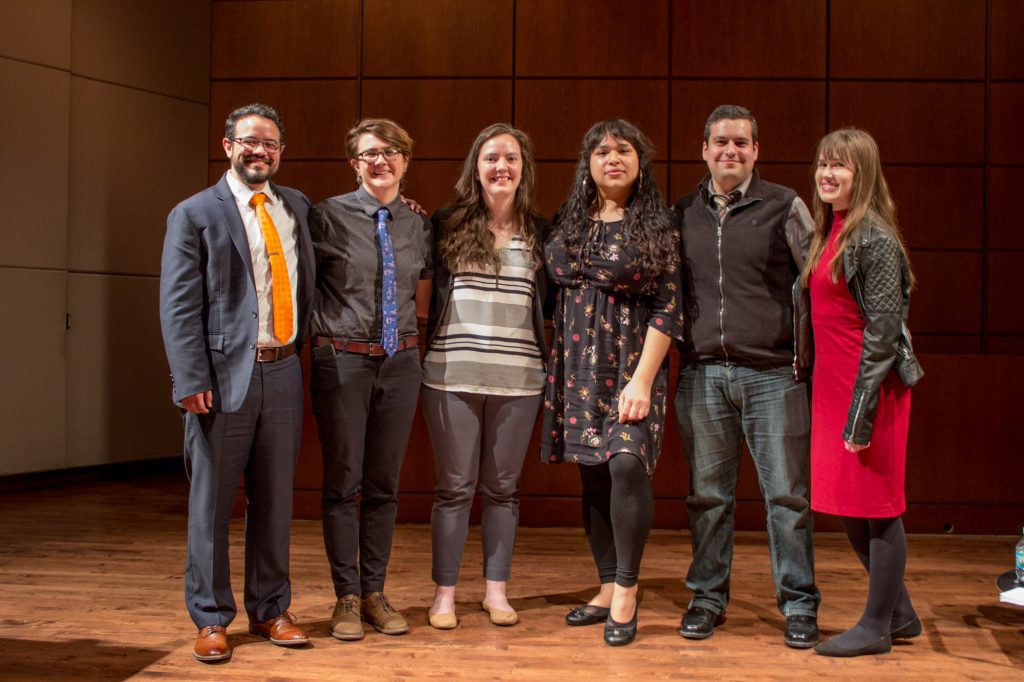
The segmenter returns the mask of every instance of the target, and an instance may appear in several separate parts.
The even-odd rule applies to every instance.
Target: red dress
[[[836,252],[836,241],[845,215],[837,212],[832,226],[831,237],[809,281],[815,353],[813,377],[811,443],[811,506],[813,510],[835,515],[865,518],[889,518],[901,515],[905,510],[905,463],[911,401],[910,391],[891,370],[882,385],[869,447],[855,454],[846,450],[842,439],[860,361],[865,323],[842,275],[836,284],[830,280],[829,263]]]

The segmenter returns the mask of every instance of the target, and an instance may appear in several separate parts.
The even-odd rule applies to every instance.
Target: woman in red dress
[[[913,278],[874,139],[864,131],[847,127],[826,135],[818,145],[814,206],[815,231],[802,282],[810,290],[812,324],[815,343],[811,430],[812,510],[840,516],[854,550],[869,573],[868,601],[860,621],[852,628],[815,647],[818,654],[845,657],[889,652],[893,638],[914,638],[923,630],[904,586],[906,542],[901,516],[906,507],[904,490],[906,449],[911,403],[910,389],[923,374],[913,353],[906,323]]]

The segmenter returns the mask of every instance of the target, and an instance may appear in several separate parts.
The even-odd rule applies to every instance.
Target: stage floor
[[[783,646],[784,619],[776,610],[765,533],[737,533],[729,619],[705,642],[683,640],[675,632],[690,595],[681,582],[690,558],[689,535],[681,531],[653,531],[643,562],[638,639],[630,646],[614,649],[603,644],[601,627],[567,628],[562,618],[568,609],[587,600],[595,587],[596,576],[581,529],[521,529],[508,593],[522,620],[514,628],[493,627],[479,607],[482,590],[479,528],[471,529],[458,596],[459,627],[452,631],[434,631],[424,620],[432,598],[429,528],[418,524],[397,528],[386,594],[413,625],[410,634],[391,638],[370,630],[362,642],[342,643],[328,636],[327,627],[334,600],[318,522],[295,521],[292,545],[293,611],[312,637],[312,646],[296,650],[280,648],[247,634],[244,614],[228,629],[234,657],[227,663],[206,666],[191,658],[194,631],[183,604],[186,484],[183,476],[164,475],[131,480],[86,483],[58,489],[0,495],[0,580],[4,605],[0,620],[0,680],[114,680],[129,679],[200,680],[391,680],[414,679],[504,680],[702,679],[729,680],[859,679],[888,680],[1024,680],[1024,610],[999,604],[994,578],[1011,566],[1015,537],[910,535],[907,586],[926,629],[921,637],[895,646],[891,654],[850,660],[830,659]],[[819,622],[826,637],[857,621],[866,595],[867,577],[841,534],[819,534],[816,538],[817,579],[823,598]],[[232,566],[236,599],[241,603],[242,521],[232,523]]]

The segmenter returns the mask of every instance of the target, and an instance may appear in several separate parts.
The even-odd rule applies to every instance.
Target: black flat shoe
[[[891,639],[889,635],[885,635],[879,639],[866,645],[855,648],[847,648],[836,643],[836,638],[831,639],[821,643],[815,647],[815,653],[819,655],[834,657],[855,657],[865,655],[871,655],[887,653],[891,651]]]
[[[784,639],[785,644],[793,648],[804,649],[814,647],[819,640],[819,631],[816,617],[807,615],[793,615],[787,617],[787,625],[785,630]]]
[[[714,627],[724,622],[724,616],[702,607],[690,607],[684,615],[678,632],[683,638],[698,640],[707,639],[713,635]]]
[[[892,640],[901,639],[911,639],[917,637],[923,633],[923,626],[919,618],[915,616],[912,620],[892,629],[890,635]]]
[[[575,608],[568,613],[565,617],[567,624],[571,626],[586,626],[604,622],[609,618],[610,609],[606,608],[589,605],[584,605]]]
[[[610,615],[607,618],[604,631],[604,639],[605,643],[611,646],[622,646],[631,643],[635,638],[637,632],[638,612],[638,604],[634,610],[634,615],[629,623],[619,623],[613,620]]]

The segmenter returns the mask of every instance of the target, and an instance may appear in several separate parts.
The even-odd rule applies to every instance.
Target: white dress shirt
[[[267,198],[264,205],[270,216],[278,233],[288,270],[293,312],[293,324],[288,337],[289,343],[294,342],[299,314],[297,309],[298,251],[296,221],[280,198],[267,182],[260,188],[254,189],[241,182],[229,171],[227,175],[227,182],[233,194],[245,228],[253,269],[258,306],[258,347],[272,347],[282,345],[274,334],[272,304],[272,273],[264,237],[251,198],[255,193],[262,192]]]

